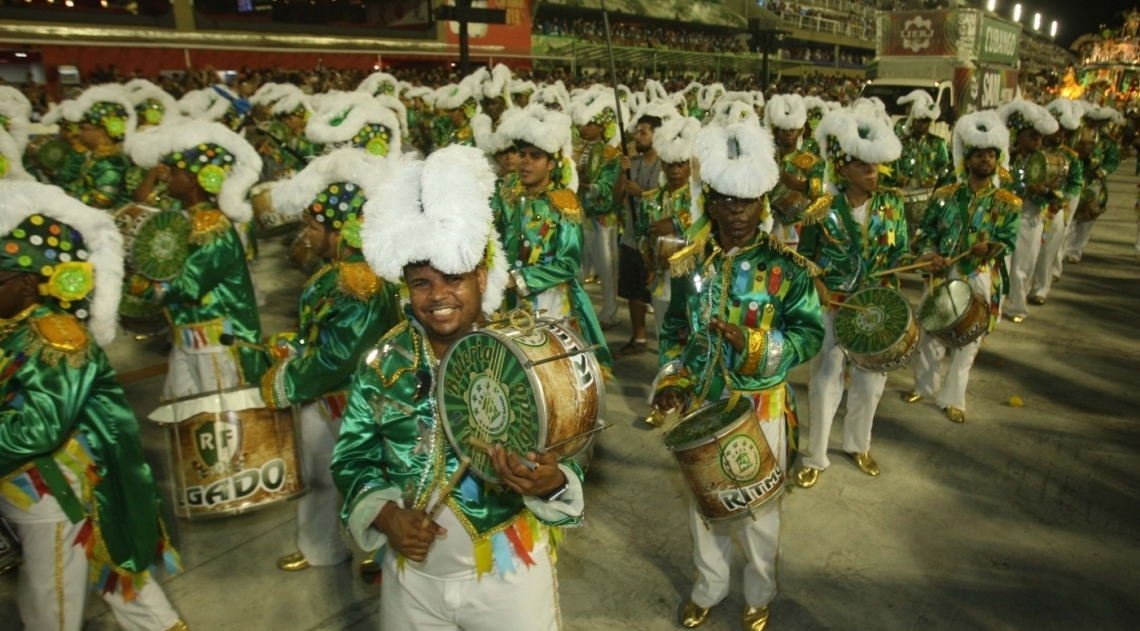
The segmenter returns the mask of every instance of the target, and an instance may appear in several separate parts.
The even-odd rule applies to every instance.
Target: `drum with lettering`
[[[156,281],[168,281],[179,275],[190,252],[191,223],[182,212],[165,211],[136,204],[128,204],[116,211],[114,217],[117,226],[123,237],[123,247],[128,271],[137,273]]]
[[[885,287],[868,287],[852,294],[841,304],[849,306],[840,307],[835,315],[834,328],[837,343],[856,366],[870,372],[886,372],[902,367],[917,349],[920,339],[920,330],[909,302],[905,296],[896,290]]]
[[[510,319],[467,333],[452,344],[439,362],[437,396],[448,438],[457,454],[471,456],[470,471],[484,480],[499,482],[487,452],[471,447],[470,438],[503,445],[510,451],[523,455],[530,451],[553,452],[562,460],[572,459],[588,450],[602,425],[605,411],[603,374],[591,348],[567,322],[531,317],[516,311]]]
[[[758,508],[778,495],[784,484],[784,474],[763,433],[749,398],[745,397],[738,400],[732,408],[728,409],[729,400],[706,405],[687,415],[664,434],[665,447],[674,455],[698,512],[705,522],[729,521],[748,516]]]
[[[21,561],[21,556],[17,538],[7,522],[0,518],[0,575],[16,567]]]
[[[266,408],[258,388],[244,386],[173,400],[163,405],[150,415],[151,420],[167,426],[170,469],[176,492],[175,514],[188,519],[234,515],[259,509],[300,496],[308,490],[300,470],[299,433],[292,409],[272,410]]]
[[[959,279],[953,279],[940,284],[920,303],[918,320],[922,329],[933,336],[948,348],[960,348],[974,341],[988,330],[990,319],[990,311],[989,302],[986,297],[974,291],[967,282]]]

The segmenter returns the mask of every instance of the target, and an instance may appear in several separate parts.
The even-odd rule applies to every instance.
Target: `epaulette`
[[[1012,206],[1014,210],[1020,210],[1023,202],[1022,198],[1007,189],[998,189],[994,196],[1000,201]]]
[[[53,314],[30,320],[30,327],[33,334],[29,339],[29,355],[42,349],[41,357],[50,367],[55,367],[61,359],[65,359],[72,368],[80,368],[87,362],[90,346],[90,338],[85,328],[76,317],[70,314]]]
[[[903,198],[903,192],[900,188],[894,187],[881,186],[877,189],[883,193],[893,195],[899,197],[900,199]]]
[[[688,245],[671,255],[669,259],[670,270],[673,277],[676,278],[686,276],[694,271],[701,265],[705,250],[706,242],[702,239]]]
[[[222,211],[215,209],[203,209],[193,212],[190,242],[195,245],[203,245],[224,234],[231,228],[232,224]]]
[[[655,198],[657,194],[661,191],[661,186],[653,189],[649,190],[643,192],[641,196],[642,199],[651,199]]]
[[[801,225],[806,226],[817,224],[827,217],[830,211],[834,198],[831,194],[825,192],[818,198],[808,206],[804,213],[801,221]]]
[[[810,277],[818,277],[823,274],[823,270],[810,260],[791,249],[774,235],[769,233],[768,238],[768,243],[769,247],[790,260],[796,265],[804,269]]]
[[[1059,148],[1064,155],[1070,159],[1079,158],[1079,153],[1078,155],[1076,151],[1069,147],[1064,145],[1060,145]]]
[[[798,168],[805,171],[810,170],[819,160],[809,152],[805,151],[800,151],[792,161],[792,164]]]
[[[466,140],[471,138],[473,132],[470,126],[465,126],[460,128],[457,132],[457,138],[461,140]]]
[[[410,330],[409,320],[403,320],[387,332],[380,340],[377,346],[365,356],[365,361],[376,373],[381,379],[385,389],[391,388],[402,375],[407,372],[415,372],[419,366],[419,349],[413,348],[410,351],[392,339]],[[390,355],[398,355],[408,363],[394,369],[391,375],[385,374],[384,365]],[[413,345],[415,345],[415,329],[411,329],[412,333]]]
[[[621,150],[608,144],[604,147],[603,154],[604,159],[608,162],[612,162],[618,160],[622,155]]]
[[[340,291],[361,301],[371,300],[380,287],[381,283],[379,278],[373,271],[366,262],[342,262],[338,267],[338,287]]]
[[[548,192],[547,196],[550,200],[551,204],[564,215],[574,220],[581,221],[582,215],[582,208],[579,200],[575,192],[569,189],[561,189]]]
[[[936,198],[941,199],[950,197],[955,194],[962,184],[960,183],[956,183],[937,188],[932,194],[932,198]]]
[[[998,171],[999,181],[1004,185],[1012,183],[1013,179],[1012,175],[1009,170],[1003,167],[998,167]]]

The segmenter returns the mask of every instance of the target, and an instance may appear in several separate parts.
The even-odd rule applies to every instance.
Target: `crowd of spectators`
[[[781,48],[778,52],[779,59],[805,61],[822,65],[832,65],[835,61],[834,49],[830,47],[808,46],[798,46],[790,48]],[[869,53],[863,54],[840,50],[839,65],[843,67],[861,67],[867,64],[875,55]]]
[[[622,46],[708,53],[746,53],[748,49],[746,39],[732,34],[714,33],[696,30],[681,30],[666,28],[662,26],[622,22],[611,22],[611,36],[614,46]],[[542,35],[574,37],[590,43],[605,44],[604,26],[602,20],[575,19],[571,20],[557,17],[547,17],[536,20],[533,25],[533,33]]]

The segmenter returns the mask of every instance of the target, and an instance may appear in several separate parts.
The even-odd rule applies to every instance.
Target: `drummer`
[[[1086,186],[1099,185],[1100,195],[1103,201],[1099,206],[1107,206],[1107,176],[1115,172],[1120,162],[1120,145],[1107,132],[1108,122],[1123,122],[1122,114],[1110,107],[1085,104],[1087,128],[1095,139],[1095,143],[1086,161],[1084,171]],[[1089,240],[1094,221],[1076,222],[1070,230],[1065,249],[1065,261],[1074,264],[1079,263],[1084,250]]]
[[[509,116],[496,131],[513,140],[519,154],[518,173],[497,191],[492,201],[511,269],[504,305],[508,309],[523,308],[529,311],[544,310],[547,317],[572,319],[589,344],[600,346],[594,353],[607,373],[612,365],[611,356],[592,304],[578,277],[583,248],[583,212],[576,193],[576,172],[570,162],[571,151],[570,118],[562,113],[532,106],[515,116]]]
[[[917,248],[923,258],[934,261],[925,292],[928,296],[936,285],[950,279],[964,279],[974,291],[989,301],[991,314],[986,332],[992,332],[997,323],[1006,280],[1005,258],[1017,242],[1021,198],[1001,186],[999,167],[1008,149],[1009,133],[994,110],[987,110],[963,116],[956,125],[953,136],[953,152],[959,183],[936,190],[926,214]],[[984,336],[953,351],[945,385],[942,389],[940,361],[946,350],[933,336],[923,332],[918,352],[911,362],[915,383],[915,389],[902,395],[903,400],[912,403],[938,393],[936,403],[953,423],[965,422],[966,391],[970,370]],[[944,260],[966,252],[971,253],[947,269]]]
[[[371,266],[388,280],[402,279],[409,289],[407,320],[390,331],[359,367],[354,378],[332,464],[334,479],[346,499],[342,513],[346,528],[364,551],[382,550],[384,577],[381,584],[380,625],[386,631],[463,628],[468,631],[553,631],[560,628],[556,577],[551,557],[562,528],[580,524],[584,505],[580,470],[574,462],[559,464],[554,454],[511,454],[498,447],[490,454],[504,487],[492,490],[468,472],[446,498],[439,495],[460,464],[446,439],[436,404],[437,363],[452,343],[499,307],[509,271],[493,225],[488,197],[495,178],[480,150],[448,146],[423,161],[402,160],[365,207],[363,250]],[[435,519],[425,524],[426,508],[445,502]]]
[[[1050,203],[1043,230],[1043,241],[1040,253],[1034,269],[1028,299],[1030,304],[1040,305],[1044,304],[1062,259],[1064,242],[1073,216],[1079,204],[1084,184],[1083,164],[1078,154],[1068,144],[1081,128],[1082,111],[1077,103],[1069,99],[1059,98],[1050,103],[1046,108],[1058,121],[1059,127],[1056,133],[1043,137],[1043,151],[1057,153],[1068,167],[1067,174],[1060,191],[1062,198]]]
[[[941,110],[925,90],[916,90],[906,97],[911,99],[911,105],[908,121],[904,127],[909,132],[899,138],[903,149],[899,159],[895,164],[892,181],[905,190],[927,189],[928,192],[934,188],[939,177],[950,163],[949,152],[945,140],[930,133],[930,127],[941,116]]]
[[[122,268],[121,240],[111,217],[73,200],[57,188],[32,182],[2,182],[0,188],[5,210],[0,215],[0,365],[0,515],[13,525],[24,549],[16,599],[24,629],[78,631],[83,627],[86,601],[92,591],[102,596],[123,628],[142,631],[186,631],[186,627],[168,601],[151,569],[161,555],[168,572],[180,571],[178,559],[161,523],[161,499],[140,443],[138,423],[102,349],[114,339]],[[12,619],[4,628],[22,627]]]
[[[1011,190],[1019,195],[1023,201],[1016,245],[1013,249],[1009,272],[1008,302],[1002,307],[1007,319],[1016,324],[1024,321],[1028,315],[1027,298],[1034,270],[1040,253],[1044,226],[1050,205],[1065,199],[1062,188],[1050,189],[1045,183],[1029,183],[1028,159],[1041,150],[1042,139],[1059,131],[1058,121],[1043,107],[1031,102],[1019,99],[1002,106],[997,112],[1011,132],[1015,148],[1011,148],[1011,173],[1015,176]]]
[[[840,110],[827,114],[818,127],[816,137],[827,159],[826,186],[830,207],[804,220],[805,226],[799,252],[824,270],[817,283],[824,308],[823,323],[826,331],[821,352],[811,362],[809,389],[811,421],[807,433],[807,450],[796,480],[801,487],[812,488],[830,463],[827,452],[831,426],[843,396],[847,358],[837,341],[834,325],[837,311],[852,293],[869,286],[899,287],[896,274],[877,275],[911,259],[902,196],[898,189],[879,186],[880,165],[895,161],[900,156],[901,144],[884,120],[863,110]],[[855,368],[851,372],[842,448],[865,475],[878,476],[880,468],[869,452],[873,421],[887,378],[885,373],[873,373]]]
[[[339,531],[338,509],[343,501],[332,480],[329,468],[351,377],[365,351],[402,319],[398,303],[398,287],[376,277],[360,253],[361,210],[369,198],[378,198],[377,187],[388,170],[387,161],[362,149],[345,148],[315,159],[301,173],[271,189],[275,209],[286,216],[303,214],[306,226],[303,237],[314,255],[326,262],[306,283],[301,294],[298,335],[290,343],[271,349],[280,360],[272,365],[261,380],[262,397],[269,409],[281,409],[300,404],[300,420],[302,472],[310,491],[297,502],[299,551],[278,560],[278,568],[288,571],[339,564],[352,556]]]
[[[191,217],[190,253],[180,274],[168,282],[153,282],[137,274],[128,279],[126,290],[134,296],[163,306],[172,325],[173,343],[163,397],[178,398],[244,385],[257,385],[265,371],[267,358],[259,345],[261,334],[258,308],[244,250],[234,225],[248,222],[253,214],[247,200],[249,188],[258,181],[262,161],[250,144],[220,123],[190,122],[161,126],[141,135],[126,147],[139,166],[155,169],[168,192]]]
[[[127,177],[132,165],[131,160],[123,153],[122,144],[126,137],[134,132],[136,121],[134,106],[124,88],[116,83],[88,88],[76,100],[64,102],[57,111],[64,124],[73,123],[78,125],[77,141],[86,151],[83,162],[77,171],[60,171],[52,181],[61,187],[71,196],[89,206],[107,210],[115,210],[130,200],[130,188]],[[50,120],[56,116],[50,115],[44,119]]]
[[[823,195],[822,184],[825,161],[802,147],[805,128],[807,121],[807,111],[803,97],[797,94],[773,95],[765,107],[765,121],[775,137],[780,168],[780,183],[792,191],[800,193],[814,203]],[[774,214],[772,232],[794,251],[798,247],[802,225],[797,221],[785,226],[780,216]]]
[[[272,139],[259,150],[276,166],[275,173],[278,179],[285,178],[303,169],[314,158],[324,153],[324,147],[310,140],[306,133],[306,125],[312,115],[312,110],[308,102],[308,97],[298,89],[288,90],[281,98],[274,102],[270,110],[272,118],[282,123],[288,132],[287,137]]]
[[[786,378],[788,371],[818,353],[823,334],[818,298],[811,279],[820,269],[761,228],[769,213],[763,197],[780,179],[770,134],[754,120],[725,127],[713,126],[702,129],[695,142],[694,155],[701,165],[701,179],[694,182],[693,223],[687,234],[693,243],[670,259],[675,288],[663,328],[652,405],[657,413],[695,410],[705,404],[741,396],[751,399],[772,453],[784,472],[794,455],[796,427],[794,397]],[[744,629],[760,631],[767,625],[770,604],[778,592],[778,559],[783,500],[780,496],[755,512],[755,519],[705,525],[691,503],[688,516],[698,577],[679,619],[684,627],[695,628],[706,622],[711,609],[729,595],[733,533],[740,539],[748,562],[744,570]],[[756,152],[729,155],[729,145],[752,148]]]

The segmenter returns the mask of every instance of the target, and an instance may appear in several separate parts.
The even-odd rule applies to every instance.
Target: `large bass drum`
[[[1078,206],[1074,214],[1075,221],[1079,223],[1084,223],[1098,219],[1106,211],[1107,196],[1101,181],[1095,181],[1083,188],[1081,194]]]
[[[840,307],[835,317],[834,328],[837,343],[857,367],[870,372],[886,372],[902,367],[916,351],[920,340],[920,330],[909,302],[905,296],[896,290],[884,287],[869,287],[850,295],[844,302],[849,307]]]
[[[191,226],[189,220],[181,212],[165,211],[136,204],[128,204],[115,212],[114,217],[117,226],[123,237],[123,245],[128,271],[137,273],[156,281],[166,281],[177,277],[189,255]]]
[[[471,456],[471,473],[495,484],[499,479],[488,454],[480,449],[472,449],[469,441],[473,438],[504,447],[518,454],[534,451],[555,453],[562,460],[571,459],[586,451],[593,443],[604,418],[604,387],[603,374],[592,350],[565,321],[536,319],[516,311],[507,323],[495,324],[466,334],[455,342],[442,357],[438,369],[437,400],[446,421],[443,425],[450,443],[458,454]]]

